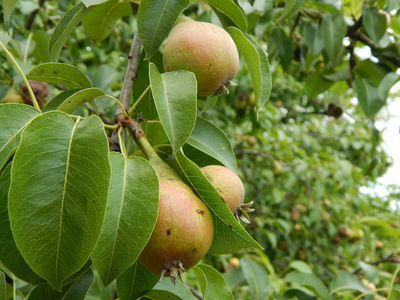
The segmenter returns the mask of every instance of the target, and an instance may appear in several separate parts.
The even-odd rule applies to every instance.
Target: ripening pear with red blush
[[[178,24],[172,29],[164,44],[163,57],[164,71],[187,70],[195,74],[197,82],[197,96],[211,96],[229,92],[228,87],[232,80],[237,74],[239,67],[239,57],[237,48],[229,33],[219,26],[209,23],[203,22],[187,21]]]
[[[217,165],[210,165],[203,167],[200,169],[204,175],[219,193],[222,199],[227,205],[236,218],[240,219],[245,222],[249,224],[249,218],[247,212],[251,212],[255,210],[249,208],[254,202],[244,203],[245,191],[243,183],[239,177],[235,172],[230,169],[223,166]]]

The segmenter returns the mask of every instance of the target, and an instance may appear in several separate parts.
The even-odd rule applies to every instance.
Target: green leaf
[[[4,273],[0,271],[0,300],[6,300],[6,278]]]
[[[350,67],[349,65],[345,65],[342,69],[334,73],[329,74],[325,75],[322,75],[323,78],[332,81],[341,81],[350,80],[351,78],[351,72]]]
[[[174,286],[169,278],[164,277],[161,282],[160,282],[153,288],[154,289],[145,295],[151,299],[157,300],[159,299],[178,300],[195,300],[197,299],[184,284],[177,280]],[[124,300],[126,299],[121,299]]]
[[[318,24],[314,23],[309,23],[305,25],[304,30],[304,41],[308,48],[309,48],[313,55],[316,55],[321,52],[324,47],[324,43],[322,37],[321,30]]]
[[[289,263],[289,267],[296,270],[300,272],[311,274],[313,274],[312,268],[306,263],[306,262],[298,260],[294,260]]]
[[[400,236],[400,229],[396,228],[393,227],[388,221],[383,218],[366,217],[360,220],[362,221],[360,222],[372,225],[377,227],[378,228],[374,228],[374,233],[380,236],[389,237]]]
[[[190,136],[195,126],[197,110],[197,85],[195,75],[188,71],[176,71],[160,74],[155,66],[152,62],[149,67],[149,73],[152,93],[159,117],[162,125],[172,146],[174,153],[178,151]]]
[[[110,0],[95,7],[83,18],[82,23],[84,29],[91,39],[98,41],[105,39],[113,30],[117,21],[121,18],[132,14],[132,9],[131,5],[127,2],[122,2],[118,0]]]
[[[249,258],[244,257],[240,260],[242,269],[245,277],[249,285],[249,291],[252,297],[252,299],[256,300],[267,299],[268,294],[272,291],[272,288],[265,268],[260,264]]]
[[[108,285],[134,263],[147,243],[154,228],[157,218],[159,194],[158,181],[156,173],[147,160],[137,157],[124,158],[122,154],[115,152],[110,152],[111,173],[110,188],[105,217],[105,221],[100,238],[91,256],[93,263],[106,287]]]
[[[371,81],[374,85],[374,86],[378,86],[382,80],[382,79],[387,73],[387,71],[377,64],[370,59],[366,59],[362,61],[359,61],[355,67],[353,69],[356,74],[362,77]]]
[[[51,61],[51,60],[48,48],[49,46],[49,42],[50,38],[48,34],[45,30],[37,30],[33,32],[32,40],[33,39],[34,40],[36,45],[34,49],[32,55],[36,58],[38,62],[47,62]]]
[[[91,268],[92,268],[92,263],[91,259],[87,259],[89,260],[76,272],[64,280],[62,284],[63,286],[63,287],[77,281],[80,278]]]
[[[8,192],[10,184],[10,178],[11,164],[9,164],[0,176],[0,246],[0,262],[16,276],[21,279],[34,285],[46,282],[45,280],[39,277],[28,265],[22,256],[15,244],[13,236],[11,231],[8,213]]]
[[[280,27],[275,27],[273,31],[271,36],[271,40],[275,43],[278,50],[281,64],[284,70],[288,70],[287,69],[290,65],[292,61],[294,56],[293,53],[293,48],[291,39],[288,36],[283,29],[279,28]]]
[[[343,290],[354,290],[358,291],[362,293],[367,293],[371,291],[372,290],[360,282],[360,280],[354,275],[346,271],[340,270],[339,270],[337,275],[330,283],[330,287],[331,293],[337,292]]]
[[[308,76],[308,77],[305,82],[305,92],[308,97],[314,97],[320,94],[325,91],[334,84],[334,82],[330,80],[325,79],[324,77],[327,70],[323,71],[325,72],[314,72]]]
[[[101,120],[95,116],[91,116],[77,124],[63,112],[51,111],[35,118],[23,133],[20,146],[14,156],[9,194],[9,217],[16,245],[27,262],[34,271],[59,290],[64,279],[78,271],[87,261],[100,235],[106,206],[110,174],[108,151],[108,142]]]
[[[156,285],[160,278],[160,276],[148,270],[139,263],[137,262],[127,269],[122,275],[117,278],[117,292],[119,299],[124,300],[134,300],[142,296],[151,290]]]
[[[232,291],[229,288],[223,276],[216,270],[210,266],[205,264],[199,264],[192,268],[199,282],[204,300],[211,299],[221,299],[226,300],[233,299]]]
[[[364,5],[362,9],[363,24],[368,34],[375,43],[378,43],[385,33],[387,28],[386,17],[385,15],[379,12],[377,8],[373,7],[369,7]]]
[[[309,290],[315,294],[313,295],[320,296],[322,299],[327,300],[332,299],[330,295],[328,290],[322,281],[316,276],[312,274],[305,273],[299,272],[293,272],[285,276],[285,281],[290,282],[292,282],[298,284],[303,287],[307,288]]]
[[[97,5],[105,2],[109,0],[83,0],[82,3],[84,3],[86,7],[92,6],[93,5]]]
[[[84,4],[80,2],[68,11],[61,19],[55,28],[51,36],[49,43],[49,50],[52,61],[57,61],[61,51],[67,39],[71,33],[74,29],[80,22],[90,10],[92,8],[86,8]]]
[[[229,140],[223,132],[217,127],[210,122],[198,116],[195,127],[191,135],[187,141],[188,144],[214,158],[230,169],[236,171],[236,161],[234,153],[231,145]]]
[[[385,101],[380,98],[378,93],[378,89],[367,79],[365,79],[357,75],[353,83],[353,86],[357,96],[358,101],[360,104],[367,117],[371,117],[379,111],[384,105]]]
[[[227,17],[232,21],[234,25],[238,27],[241,31],[246,32],[247,32],[247,20],[245,15],[241,9],[234,1],[230,0],[206,0],[204,1],[213,7],[213,8]]]
[[[233,39],[240,53],[243,57],[249,69],[253,83],[257,106],[260,107],[264,105],[269,99],[272,87],[272,81],[267,54],[265,52],[250,36],[234,27],[227,28],[227,30]]]
[[[391,16],[391,23],[390,28],[395,32],[393,33],[400,34],[400,18],[395,15],[393,16]]]
[[[133,84],[132,92],[132,96],[134,100],[138,99],[150,84],[149,73],[149,65],[152,61],[157,67],[159,71],[163,70],[162,54],[158,51],[152,56],[151,60],[144,60],[144,52],[140,62],[137,74],[137,77]],[[164,144],[168,142],[168,138],[161,124],[162,123],[142,123],[141,126],[145,133],[151,145],[156,146],[154,145]],[[142,113],[143,118],[150,120],[159,120],[159,118],[155,105],[151,92],[147,92],[136,108],[136,112]]]
[[[380,99],[384,101],[387,99],[390,90],[394,85],[396,83],[400,80],[400,75],[397,74],[393,72],[391,72],[385,75],[385,76],[381,81],[378,87],[378,94]]]
[[[42,112],[46,112],[54,110],[58,110],[57,109],[65,100],[79,91],[83,90],[82,89],[76,88],[77,89],[72,89],[62,92],[48,102],[44,108],[43,107]]]
[[[88,290],[94,279],[93,272],[90,267],[86,272],[81,275],[76,281],[67,285],[63,287],[61,292],[53,289],[49,284],[45,284],[39,285],[34,288],[29,295],[28,299],[31,300],[84,300]]]
[[[9,31],[11,16],[15,8],[15,6],[17,2],[17,0],[3,0],[2,7],[3,5],[4,15],[4,23],[7,31],[8,29]]]
[[[200,167],[203,167],[209,165],[220,165],[221,163],[220,161],[191,146],[189,144],[185,144],[182,148],[184,152],[186,157],[190,159],[193,162]]]
[[[33,80],[50,83],[57,84],[63,84],[69,86],[74,86],[80,88],[87,88],[91,87],[91,83],[83,71],[82,71],[77,67],[72,65],[61,63],[45,63],[35,67],[28,73],[27,78]]]
[[[7,104],[0,104],[0,171],[11,157],[18,146],[20,142],[21,134],[25,128],[34,118],[40,114],[39,111],[32,107],[27,105],[6,103]]]
[[[344,20],[343,15],[334,13],[336,14],[325,14],[322,20],[321,27],[322,31],[322,35],[324,43],[324,46],[328,56],[331,61],[336,61],[338,54],[339,56],[343,47],[343,38],[345,37],[347,28]]]
[[[65,112],[70,114],[85,103],[92,100],[96,98],[104,95],[104,93],[101,89],[95,88],[88,88],[86,89],[82,89],[72,94],[63,101],[57,109],[58,110]]]
[[[288,0],[287,2],[286,0],[285,6],[277,21],[278,22],[280,22],[291,17],[298,12],[298,11],[303,4],[304,2],[304,0]]]
[[[158,49],[174,25],[182,11],[188,7],[190,3],[190,0],[142,0],[139,7],[137,19],[137,23],[139,35],[146,53],[146,58],[150,58]]]
[[[230,253],[247,248],[262,248],[246,231],[235,218],[225,203],[221,199],[220,195],[195,164],[186,158],[186,157],[180,150],[176,154],[176,159],[186,179],[204,202],[206,203],[213,215],[214,225],[214,238],[208,253],[216,255]]]

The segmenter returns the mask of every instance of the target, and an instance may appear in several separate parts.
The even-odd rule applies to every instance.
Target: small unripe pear
[[[1,100],[0,102],[3,103],[24,103],[24,98],[23,100],[22,96],[15,88],[11,87],[12,88],[9,88],[6,94]]]
[[[238,51],[234,42],[228,33],[222,28],[214,24],[203,22],[183,22],[176,25],[171,31],[165,42],[163,53],[164,71],[187,70],[193,72],[196,76],[198,88],[197,95],[202,96],[218,95],[223,92],[228,93],[227,87],[231,84],[231,80],[236,76],[239,66],[239,58]]]
[[[380,240],[376,240],[375,244],[377,249],[382,249],[384,245],[385,244],[381,241]]]
[[[256,102],[255,93],[253,92],[251,93],[250,93],[248,98],[248,102],[250,106],[254,107],[256,106]]]
[[[229,262],[230,265],[234,268],[239,268],[241,264],[240,265],[240,260],[236,257],[231,257],[228,262]]]
[[[200,168],[204,175],[210,182],[218,192],[223,200],[227,205],[232,213],[238,218],[242,219],[244,222],[249,223],[247,212],[253,211],[254,210],[249,208],[252,204],[252,202],[244,204],[244,200],[245,192],[243,184],[241,180],[237,174],[228,168],[218,165],[211,165]]]

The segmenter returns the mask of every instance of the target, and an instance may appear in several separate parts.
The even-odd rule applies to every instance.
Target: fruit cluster
[[[214,227],[212,215],[207,206],[199,197],[194,190],[181,179],[172,167],[163,161],[157,154],[149,143],[143,132],[138,132],[135,138],[142,151],[146,156],[156,172],[159,182],[159,209],[158,216],[154,231],[139,258],[140,263],[151,271],[162,276],[169,276],[174,283],[176,276],[180,276],[184,271],[194,266],[203,258],[210,248],[214,235]],[[222,200],[234,215],[248,222],[246,211],[252,211],[248,208],[252,203],[244,204],[244,185],[236,173],[226,167],[218,165],[211,165],[201,168],[201,171],[219,193]]]
[[[185,183],[169,165],[159,158],[147,140],[142,131],[135,136],[137,143],[155,170],[159,180],[159,212],[155,228],[147,244],[139,258],[140,263],[152,272],[165,276],[170,276],[173,281],[185,271],[198,263],[208,251],[212,243],[214,235],[214,227],[212,215],[206,204],[199,197],[193,189]],[[209,23],[198,22],[185,18],[171,30],[164,46],[163,60],[165,71],[186,70],[193,72],[197,80],[197,96],[209,96],[218,95],[223,92],[227,93],[229,85],[238,72],[239,64],[238,52],[234,42],[228,33],[220,27]],[[212,165],[201,168],[201,171],[219,193],[223,202],[238,219],[249,223],[247,213],[252,203],[244,204],[244,186],[237,174],[224,166]]]

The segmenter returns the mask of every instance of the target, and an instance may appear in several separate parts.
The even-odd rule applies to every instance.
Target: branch
[[[354,52],[353,54],[354,49],[355,41],[359,41],[371,48],[371,51],[380,49],[380,46],[377,44],[363,33],[357,30],[364,25],[363,24],[362,15],[355,23],[352,27],[348,27],[346,35],[347,36],[352,40],[352,44],[348,48],[349,51],[351,56],[354,56]],[[400,67],[400,60],[396,57],[386,55],[382,53],[374,53],[375,57],[382,58],[387,60],[393,64],[398,67]],[[355,64],[354,59],[353,57],[353,61],[350,61],[351,66],[352,68]]]
[[[140,53],[142,44],[139,37],[137,32],[135,32],[134,36],[128,56],[128,65],[120,95],[119,100],[122,104],[125,110],[128,111],[130,98],[133,84],[135,79],[136,79],[138,66],[139,65]],[[120,151],[120,148],[117,133],[119,129],[115,129],[112,133],[109,139],[109,147],[110,151]],[[116,123],[120,123],[123,118],[122,108],[118,106],[114,118]]]
[[[139,63],[141,48],[142,44],[139,37],[137,31],[134,36],[133,40],[128,57],[128,65],[123,84],[120,95],[119,100],[122,104],[126,110],[130,109],[129,108],[129,104],[133,83],[137,75],[137,71]],[[116,114],[122,113],[121,108],[117,107]]]
[[[202,300],[203,300],[203,297],[201,293],[194,288],[187,285],[186,285],[194,296],[199,299]]]
[[[400,263],[400,261],[398,257],[394,254],[393,253],[388,256],[384,258],[380,259],[379,260],[367,263],[368,264],[377,266],[378,265],[382,263],[389,262],[396,263]],[[357,274],[361,272],[363,268],[359,267],[352,272],[353,274]]]

